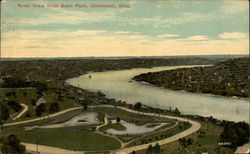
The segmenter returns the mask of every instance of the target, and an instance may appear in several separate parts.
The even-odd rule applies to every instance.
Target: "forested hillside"
[[[248,69],[249,63],[249,57],[233,59],[223,62],[219,63],[214,66],[205,67],[187,68],[172,70],[150,73],[142,74],[135,77],[134,79],[138,81],[144,81],[161,87],[168,88],[174,90],[185,90],[191,92],[195,92],[208,93],[226,96],[232,96],[247,97],[249,96],[248,77],[249,73]]]

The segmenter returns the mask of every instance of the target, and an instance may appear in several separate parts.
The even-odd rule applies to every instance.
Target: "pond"
[[[123,121],[119,124],[122,124],[125,128],[126,126],[126,130],[121,131],[113,129],[107,129],[106,132],[111,134],[120,135],[139,135],[153,132],[159,128],[163,126],[169,124],[167,123],[149,123],[142,126],[138,126],[132,123],[128,123],[128,122]],[[156,124],[158,125],[155,125],[153,128],[153,124]]]
[[[41,126],[38,127],[40,128],[55,128],[68,127],[84,125],[96,125],[102,123],[98,120],[97,115],[97,113],[92,112],[88,112],[86,113],[81,114],[77,116],[76,116],[70,120],[60,124],[56,124]]]

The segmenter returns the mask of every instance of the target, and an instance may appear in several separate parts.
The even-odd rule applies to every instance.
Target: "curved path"
[[[40,154],[82,154],[85,152],[77,151],[67,150],[65,149],[54,147],[42,145],[38,145],[38,148],[36,144],[22,143],[20,143],[26,146],[26,149],[27,151],[37,153],[38,150]]]
[[[60,115],[65,113],[71,111],[78,109],[80,109],[83,107],[76,107],[74,108],[70,108],[56,113],[48,115],[49,116],[45,116],[33,119],[21,121],[17,122],[9,123],[3,125],[4,127],[9,126],[17,125],[22,124],[33,122],[46,119]]]
[[[13,118],[11,119],[14,120],[15,120],[21,117],[24,113],[28,111],[28,106],[25,104],[21,103],[20,105],[23,107],[22,111],[19,113]]]
[[[165,139],[157,141],[158,142],[153,142],[146,144],[125,148],[119,150],[115,150],[115,152],[113,153],[124,154],[129,153],[133,151],[136,151],[148,148],[149,144],[153,145],[157,143],[161,145],[169,143],[177,140],[193,133],[197,131],[201,128],[201,126],[198,122],[191,120],[186,119],[186,118],[170,116],[153,113],[151,113],[141,112],[130,109],[123,107],[115,107],[129,112],[145,115],[161,117],[164,118],[174,119],[182,121],[188,121],[192,126],[188,129],[175,135]],[[73,153],[77,154],[84,153],[84,151],[73,151],[55,147],[40,145],[38,150],[42,153],[47,154],[51,153],[56,154]],[[76,108],[71,108],[57,113],[39,118],[28,120],[12,123],[6,124],[3,126],[9,126],[21,124],[41,120],[60,115],[67,112],[82,108],[83,107],[74,107]],[[36,151],[37,145],[35,144],[21,143],[25,145],[26,145],[26,149],[29,151]],[[113,107],[115,106],[105,105],[98,105],[94,106],[90,106],[93,107]],[[105,126],[105,121],[104,124]]]
[[[201,128],[201,126],[198,122],[191,120],[186,119],[186,118],[170,116],[153,113],[149,113],[141,112],[137,111],[122,107],[116,107],[122,109],[129,112],[146,115],[153,116],[155,116],[165,118],[174,119],[182,121],[188,121],[192,126],[188,129],[175,135],[165,139],[153,142],[146,144],[135,146],[127,148],[122,149],[117,152],[118,154],[129,153],[134,152],[132,151],[137,151],[142,150],[148,148],[148,147],[150,144],[153,145],[157,143],[160,145],[166,144],[177,140],[193,133],[197,131]]]
[[[150,134],[147,134],[142,136],[130,141],[125,143],[124,145],[126,145],[123,147],[122,148],[122,149],[125,148],[125,146],[128,145],[133,142],[141,139],[147,136],[159,133],[160,132],[162,132],[173,128],[177,126],[179,122],[178,121],[173,125],[171,126],[161,130],[160,131],[156,131]]]

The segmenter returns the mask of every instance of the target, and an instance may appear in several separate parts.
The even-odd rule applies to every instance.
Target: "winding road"
[[[165,139],[150,143],[131,147],[127,148],[124,148],[124,146],[121,146],[122,149],[116,150],[112,152],[114,153],[121,154],[125,154],[144,149],[146,149],[150,144],[153,145],[157,143],[160,145],[166,144],[177,140],[193,133],[197,131],[201,128],[201,126],[198,122],[191,120],[186,119],[186,118],[170,116],[153,113],[151,113],[141,112],[130,109],[123,107],[116,107],[108,105],[98,105],[96,106],[89,106],[92,107],[112,107],[121,109],[128,112],[145,115],[151,116],[155,116],[165,118],[173,119],[181,121],[188,121],[192,126],[188,129],[175,135]],[[39,145],[38,151],[43,154],[69,154],[73,153],[76,154],[85,153],[85,151],[75,151],[54,147],[49,146]],[[76,108],[71,108],[46,116],[39,118],[17,122],[5,124],[4,126],[11,126],[37,121],[53,117],[78,109],[80,109],[83,107],[74,107]],[[30,151],[36,151],[37,149],[37,144],[21,143],[25,145],[27,150]],[[104,124],[101,125],[104,125],[108,122],[105,120]]]
[[[45,116],[38,118],[27,120],[17,122],[9,123],[4,124],[3,127],[12,126],[22,124],[33,122],[46,119],[53,117],[58,116],[60,115],[68,112],[71,111],[78,109],[80,109],[83,107],[77,107],[73,108],[70,108],[56,113],[48,115],[49,116]]]
[[[20,105],[23,107],[22,111],[19,113],[13,118],[11,119],[14,120],[15,120],[19,118],[25,113],[28,111],[28,106],[25,104],[21,103]]]
[[[154,142],[153,142],[146,144],[135,146],[127,148],[122,149],[116,152],[118,154],[125,154],[130,153],[134,151],[137,151],[148,148],[148,147],[150,144],[153,145],[157,143],[160,145],[166,144],[177,140],[193,133],[197,131],[201,128],[201,126],[198,122],[191,120],[186,119],[186,118],[170,116],[153,113],[149,113],[141,112],[137,111],[122,107],[116,107],[123,110],[134,113],[146,115],[150,116],[154,116],[171,119],[175,119],[181,121],[188,121],[192,126],[188,129],[175,135],[165,139]]]

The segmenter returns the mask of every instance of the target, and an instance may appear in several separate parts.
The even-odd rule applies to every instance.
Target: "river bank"
[[[135,104],[136,102],[140,102],[145,105],[157,108],[167,109],[172,108],[178,108],[183,114],[198,115],[206,117],[212,116],[217,119],[221,120],[236,121],[249,121],[248,114],[249,116],[248,104],[248,100],[238,99],[233,98],[212,96],[202,95],[194,93],[185,93],[177,91],[169,90],[136,82],[131,82],[131,78],[139,74],[150,72],[154,72],[158,71],[165,70],[175,69],[183,67],[192,67],[190,66],[176,66],[174,67],[168,66],[166,67],[160,67],[148,69],[142,69],[122,70],[118,71],[96,72],[85,75],[79,77],[68,79],[66,83],[79,88],[94,92],[100,92],[104,94],[107,98],[112,99],[124,101],[130,104]],[[90,74],[92,77],[90,80],[88,77]],[[221,111],[222,107],[224,110],[223,114]],[[232,116],[225,116],[230,115]]]

